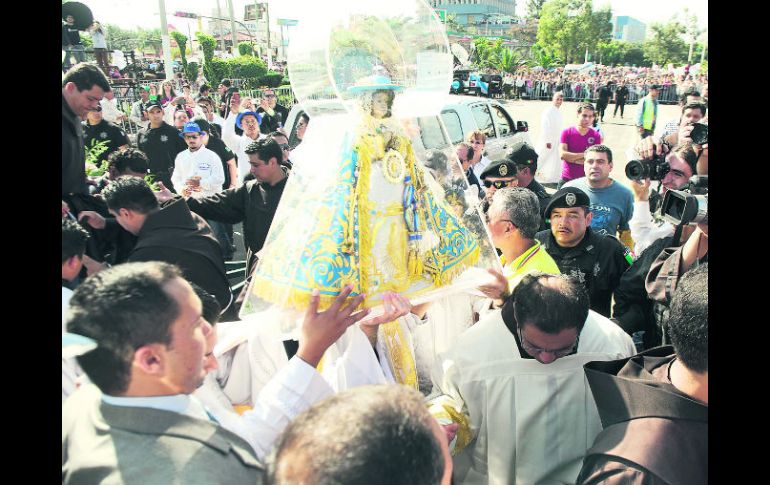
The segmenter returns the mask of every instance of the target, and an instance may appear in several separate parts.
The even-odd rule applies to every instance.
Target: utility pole
[[[269,2],[264,2],[265,9],[266,21],[267,43],[268,54],[267,61],[267,66],[270,71],[273,67],[272,60],[272,53],[270,33],[269,7]]]
[[[223,32],[222,21],[218,19],[216,23],[221,43],[221,49],[224,54],[225,51],[225,42]],[[217,17],[223,17],[222,14],[219,0],[216,0]]]
[[[173,79],[173,61],[171,55],[171,48],[165,8],[165,0],[159,0],[159,9],[161,25],[161,35],[163,52],[164,62],[165,79]]]
[[[235,53],[236,45],[237,32],[235,28],[234,16],[233,9],[233,5],[232,0],[227,0],[230,20],[231,25],[232,47],[233,53]]]

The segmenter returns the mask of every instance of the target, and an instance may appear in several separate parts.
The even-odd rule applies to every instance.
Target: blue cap
[[[180,137],[184,138],[184,134],[187,133],[197,133],[202,134],[204,133],[196,122],[187,122],[184,126],[182,132],[180,133]]]
[[[358,80],[355,85],[348,88],[350,92],[356,93],[368,91],[387,90],[399,91],[403,90],[403,86],[393,83],[389,77],[382,75],[375,75],[367,77]]]
[[[236,120],[236,124],[239,128],[244,129],[241,125],[242,118],[245,116],[250,115],[254,116],[257,120],[258,124],[261,124],[262,116],[258,113],[254,111],[245,111],[238,114]]]

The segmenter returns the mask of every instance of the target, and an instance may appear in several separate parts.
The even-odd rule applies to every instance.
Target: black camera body
[[[661,210],[664,220],[675,225],[695,224],[702,223],[708,224],[708,176],[692,176],[690,180],[689,188],[682,190],[668,190],[664,196]]]
[[[690,138],[694,144],[703,145],[708,143],[708,125],[703,123],[698,122],[694,122],[690,124],[694,127],[693,128],[690,134]]]
[[[657,155],[651,160],[632,160],[628,162],[625,168],[626,177],[631,180],[642,180],[648,178],[653,181],[658,181],[663,179],[670,170],[670,167],[667,161],[665,161],[665,155]]]

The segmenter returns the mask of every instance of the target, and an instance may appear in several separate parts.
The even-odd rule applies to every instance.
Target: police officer
[[[89,148],[93,147],[95,143],[107,141],[107,149],[98,155],[98,165],[108,159],[109,155],[121,148],[128,146],[129,142],[127,135],[121,128],[114,124],[106,121],[103,117],[102,112],[102,107],[97,104],[96,111],[88,111],[87,119],[83,124],[85,145]]]
[[[545,221],[545,209],[551,199],[551,197],[543,186],[535,180],[534,176],[537,170],[537,166],[538,155],[532,146],[525,141],[520,141],[513,146],[508,158],[517,167],[516,176],[518,180],[518,186],[525,188],[533,192],[537,196],[539,203],[541,218],[541,223],[540,230],[545,230],[549,229],[549,225]]]
[[[485,213],[490,205],[494,194],[496,190],[507,187],[514,187],[518,186],[517,169],[514,163],[507,159],[503,159],[489,164],[483,171],[480,176],[481,182],[485,189],[485,197],[482,206]]]
[[[152,100],[144,106],[150,122],[148,127],[139,131],[137,138],[138,148],[146,154],[149,161],[150,173],[154,176],[156,181],[162,182],[168,188],[174,192],[171,176],[177,154],[187,149],[186,143],[180,138],[178,130],[163,120],[164,113],[162,105],[156,100]]]
[[[584,284],[589,293],[591,309],[609,318],[612,295],[619,283],[622,274],[630,265],[632,261],[630,253],[614,236],[601,235],[592,231],[590,227],[592,215],[589,209],[590,199],[582,190],[574,187],[562,188],[555,193],[545,210],[550,219],[551,230],[540,231],[535,236],[554,260],[562,273],[575,277]]]

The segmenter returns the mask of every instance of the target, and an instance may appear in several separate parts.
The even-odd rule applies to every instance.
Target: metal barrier
[[[587,101],[595,104],[598,100],[598,91],[603,86],[588,82],[566,82],[542,81],[538,80],[527,83],[520,88],[514,85],[510,90],[512,97],[518,97],[522,99],[537,100],[550,100],[556,90],[560,89],[564,94],[565,101]],[[658,98],[659,104],[677,104],[681,93],[677,84],[661,85]],[[649,92],[650,83],[641,86],[634,84],[627,84],[629,95],[626,101],[627,105],[636,103]],[[611,102],[614,97],[615,92],[618,88],[618,84],[614,84],[609,87],[612,93]]]

